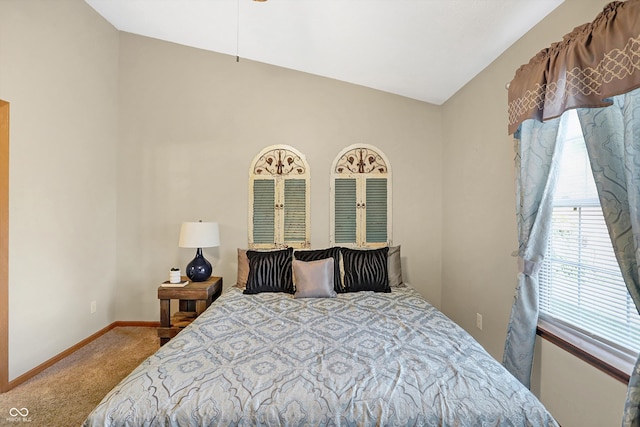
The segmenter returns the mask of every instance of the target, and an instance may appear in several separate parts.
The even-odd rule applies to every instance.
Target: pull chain
[[[240,0],[237,0],[237,24],[236,45],[236,62],[239,62],[239,40],[240,28],[239,30],[240,24],[240,15],[239,11],[240,7]]]

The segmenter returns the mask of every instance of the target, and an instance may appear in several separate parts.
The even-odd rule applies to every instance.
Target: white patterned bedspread
[[[394,288],[391,294],[367,292],[339,294],[337,298],[315,299],[294,299],[292,295],[268,293],[246,296],[237,288],[230,289],[190,325],[137,368],[107,395],[84,422],[84,426],[298,426],[305,425],[334,426],[556,426],[555,421],[536,398],[487,353],[472,337],[428,303],[412,287]]]

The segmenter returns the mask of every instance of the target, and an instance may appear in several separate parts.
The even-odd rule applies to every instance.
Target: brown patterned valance
[[[628,92],[640,86],[640,0],[629,0],[609,3],[593,22],[577,27],[560,41],[543,50],[516,71],[514,79],[509,84],[508,108],[509,118],[509,133],[513,134],[523,120],[534,119],[542,121],[560,116],[564,111],[575,108],[594,108],[612,105],[607,98]]]

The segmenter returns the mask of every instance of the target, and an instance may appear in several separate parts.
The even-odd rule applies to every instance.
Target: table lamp
[[[197,248],[196,257],[186,266],[186,275],[191,281],[196,282],[206,281],[211,275],[213,271],[211,263],[204,258],[202,252],[202,248],[219,246],[219,230],[218,223],[212,222],[184,222],[181,226],[179,241],[179,247],[186,248]]]

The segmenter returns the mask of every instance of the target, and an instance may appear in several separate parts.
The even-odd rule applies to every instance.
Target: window
[[[346,148],[337,157],[332,165],[331,210],[331,244],[358,247],[381,247],[391,244],[391,174],[389,162],[381,151],[371,145],[357,144]]]
[[[310,229],[308,217],[309,209],[309,167],[303,155],[292,147],[284,145],[276,145],[265,148],[257,155],[251,166],[249,184],[249,248],[272,248],[288,246],[298,248],[305,248],[310,246]]]
[[[551,232],[546,256],[539,276],[541,318],[567,326],[594,339],[606,346],[634,356],[640,352],[640,317],[623,281],[614,253],[600,205],[576,111],[565,112],[558,137],[564,139],[564,143],[554,201]]]

